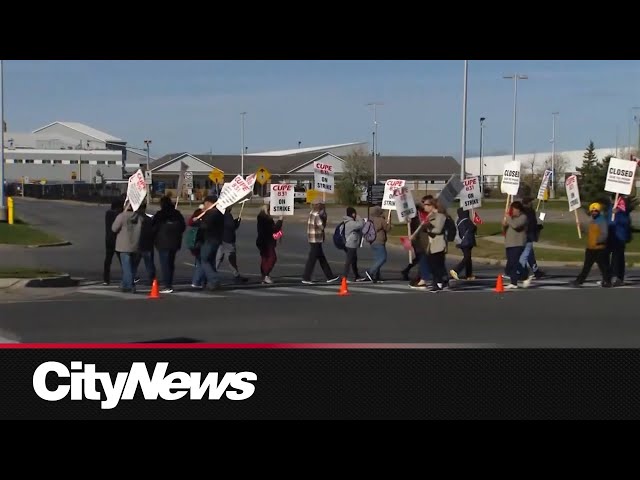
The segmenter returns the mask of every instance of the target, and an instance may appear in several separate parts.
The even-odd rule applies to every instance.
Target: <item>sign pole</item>
[[[582,239],[581,231],[581,227],[580,222],[578,215],[578,209],[577,209],[575,210],[574,210],[576,222],[577,230],[579,239]]]
[[[615,219],[615,214],[614,209],[617,207],[619,199],[619,193],[616,193],[616,194],[613,207],[612,210],[612,214],[611,221],[614,221]]]
[[[408,237],[410,240],[412,235],[411,232],[411,228],[410,224],[411,220],[409,219],[407,223],[407,229]],[[413,260],[412,255],[412,249],[409,249],[408,254],[409,260],[409,264],[411,264]]]

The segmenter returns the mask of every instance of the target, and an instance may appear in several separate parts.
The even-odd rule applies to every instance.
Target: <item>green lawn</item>
[[[18,220],[12,226],[7,223],[0,223],[0,244],[25,245],[37,245],[55,243],[61,242],[61,240],[55,236],[46,232],[34,228]]]
[[[42,269],[32,269],[16,267],[2,267],[0,270],[0,278],[39,278],[55,276],[59,275],[58,273]]]

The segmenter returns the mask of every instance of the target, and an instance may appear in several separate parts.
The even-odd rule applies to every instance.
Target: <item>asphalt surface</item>
[[[318,265],[316,272],[317,285],[309,286],[299,283],[307,252],[305,223],[295,219],[285,219],[285,235],[278,249],[279,260],[274,272],[275,286],[259,286],[259,259],[255,245],[255,219],[246,217],[239,231],[238,246],[240,268],[251,279],[248,285],[234,285],[229,274],[223,290],[211,293],[190,289],[192,257],[185,250],[178,255],[175,292],[156,300],[147,299],[148,286],[141,282],[136,295],[120,293],[117,286],[103,287],[101,281],[104,246],[104,207],[51,202],[17,200],[19,216],[72,242],[73,246],[36,249],[20,249],[2,255],[3,264],[21,265],[24,256],[37,265],[64,271],[83,278],[81,287],[68,289],[40,289],[37,295],[25,289],[0,294],[0,339],[22,342],[112,342],[167,341],[178,338],[196,342],[295,342],[422,343],[445,346],[480,347],[640,347],[640,325],[636,315],[640,274],[631,271],[628,287],[603,289],[594,284],[598,271],[593,271],[590,283],[578,290],[567,285],[577,272],[571,269],[554,269],[548,278],[534,282],[530,289],[499,293],[493,292],[499,267],[476,265],[478,281],[452,283],[450,291],[436,293],[413,290],[400,280],[399,271],[406,263],[406,251],[390,250],[382,284],[350,284],[348,297],[337,296],[339,284],[326,285]],[[341,272],[342,257],[328,238],[324,248],[337,275]],[[364,247],[360,252],[361,265],[366,266],[371,259],[370,248]],[[119,277],[119,267],[114,260],[113,272],[114,284]]]

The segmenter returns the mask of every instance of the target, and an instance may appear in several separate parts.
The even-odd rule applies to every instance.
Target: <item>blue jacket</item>
[[[612,207],[610,206],[607,213],[607,217],[609,228],[609,239],[613,240],[614,238],[621,242],[628,242],[631,238],[631,222],[629,213],[620,211],[616,213],[614,221],[611,221],[612,211]]]
[[[476,227],[470,218],[468,211],[458,211],[458,219],[456,223],[458,234],[462,241],[457,247],[460,248],[472,248],[476,246]]]

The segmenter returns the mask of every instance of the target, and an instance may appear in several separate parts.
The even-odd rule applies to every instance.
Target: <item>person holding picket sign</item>
[[[450,276],[456,280],[459,280],[459,274],[464,268],[466,275],[466,280],[474,280],[472,260],[472,250],[476,245],[476,232],[477,228],[470,218],[470,212],[462,209],[464,208],[457,208],[457,219],[456,226],[457,230],[456,241],[456,247],[460,249],[463,254],[463,258],[457,266],[449,272]]]
[[[615,198],[610,205],[606,216],[609,221],[609,228],[607,249],[608,251],[607,256],[610,257],[610,269],[612,280],[612,286],[616,287],[624,285],[625,267],[625,256],[626,244],[631,241],[631,221],[629,213],[629,202],[622,195],[618,195],[618,205],[613,205]],[[612,215],[614,219],[611,221]]]
[[[359,282],[365,281],[366,277],[360,275],[358,271],[357,260],[357,253],[362,241],[362,230],[365,224],[365,220],[357,216],[356,209],[349,206],[346,210],[346,215],[341,223],[337,228],[338,234],[338,238],[334,237],[334,241],[337,247],[342,247],[346,254],[343,276],[348,279],[349,270],[352,269],[354,276],[354,281]]]
[[[283,216],[276,222],[270,214],[269,205],[263,205],[257,217],[257,234],[256,245],[259,251],[261,261],[260,268],[263,284],[273,284],[270,274],[277,261],[276,249],[277,241],[282,237]]]

